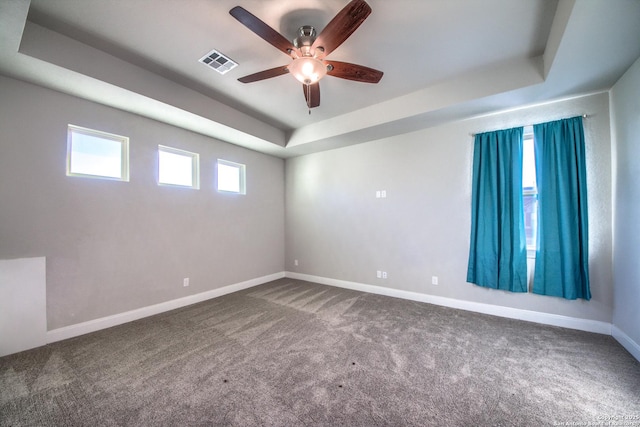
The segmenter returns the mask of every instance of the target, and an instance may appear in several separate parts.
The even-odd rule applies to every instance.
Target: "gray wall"
[[[607,322],[611,322],[613,305],[611,219],[611,150],[608,93],[594,95],[466,120],[395,137],[330,151],[290,159],[286,160],[286,267],[288,271],[452,298]],[[585,122],[588,174],[590,234],[590,273],[593,297],[591,301],[572,301],[529,294],[516,294],[481,288],[466,282],[470,222],[471,176],[473,148],[471,133],[537,123],[584,114],[591,115]],[[387,190],[387,199],[375,199],[375,190]],[[388,271],[388,279],[376,279],[376,270]],[[431,276],[438,276],[440,285],[431,285]]]
[[[47,256],[47,314],[49,330],[135,309],[286,270],[458,299],[610,322],[613,315],[611,153],[608,93],[599,94],[484,116],[346,148],[286,160],[286,187],[284,161],[144,118],[11,79],[0,78],[0,259]],[[585,122],[589,189],[591,273],[593,299],[589,302],[487,290],[465,282],[470,219],[472,133],[540,122],[589,113]],[[638,318],[631,301],[638,301],[638,267],[634,260],[638,246],[638,189],[633,174],[638,147],[632,146],[631,131],[637,131],[639,63],[615,87],[612,96],[617,137],[616,252],[633,256],[616,255],[616,311],[614,322],[638,343]],[[131,179],[129,183],[65,176],[66,128],[68,123],[130,136]],[[201,155],[201,190],[157,186],[157,144],[195,151]],[[247,196],[217,194],[214,188],[214,164],[217,157],[247,164]],[[375,190],[387,190],[387,199],[375,199]],[[388,279],[376,279],[376,270],[388,271]],[[431,286],[431,276],[439,276],[439,286]],[[189,277],[192,285],[182,288],[182,278]]]
[[[284,161],[131,114],[0,76],[0,259],[46,256],[47,266],[47,317],[49,330],[178,298],[283,271],[284,260]],[[65,176],[66,134],[68,123],[130,137],[130,183]],[[201,190],[157,186],[157,149],[158,143],[200,153]],[[216,158],[247,164],[247,196],[218,194],[213,183]],[[190,277],[190,286],[185,288],[182,284],[184,277]]]
[[[614,86],[611,92],[612,128],[614,145],[614,264],[613,262],[615,290],[613,324],[640,346],[640,261],[640,98],[640,58]]]

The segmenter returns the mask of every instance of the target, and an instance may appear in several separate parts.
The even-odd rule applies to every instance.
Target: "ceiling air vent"
[[[237,66],[237,63],[218,51],[214,49],[199,60],[202,63],[217,71],[218,73],[222,74],[226,73]]]

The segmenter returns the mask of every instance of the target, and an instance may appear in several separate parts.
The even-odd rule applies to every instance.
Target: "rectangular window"
[[[68,125],[67,146],[67,176],[95,177],[125,181],[129,181],[129,138],[104,132],[93,130],[72,125]]]
[[[158,181],[159,185],[181,186],[199,189],[199,154],[160,145],[158,146]]]
[[[536,180],[536,170],[534,144],[532,129],[531,127],[525,127],[525,131],[523,141],[523,194],[525,221],[525,230],[527,249],[530,252],[536,250],[537,240],[537,210],[538,196]]]
[[[245,165],[232,162],[220,159],[217,160],[217,191],[241,194],[246,194],[246,169]]]

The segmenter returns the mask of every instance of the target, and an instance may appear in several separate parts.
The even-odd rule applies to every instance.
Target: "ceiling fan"
[[[264,22],[240,6],[235,7],[228,12],[249,29],[276,48],[292,58],[292,63],[245,76],[238,79],[241,83],[249,83],[271,78],[289,73],[302,83],[306,102],[309,109],[320,106],[320,95],[319,80],[326,75],[354,81],[370,83],[378,83],[383,76],[383,72],[360,65],[337,61],[326,60],[326,57],[346,40],[364,21],[372,11],[369,5],[363,0],[353,0],[337,14],[317,36],[315,27],[307,25],[300,27],[296,38],[291,42]]]

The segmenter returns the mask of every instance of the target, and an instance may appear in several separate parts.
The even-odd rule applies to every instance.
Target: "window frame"
[[[216,188],[219,193],[230,194],[235,194],[246,195],[246,165],[222,159],[217,159],[216,166]],[[227,190],[220,188],[220,176],[219,167],[220,165],[237,168],[239,171],[239,180],[238,185],[239,187],[239,191]]]
[[[158,169],[157,182],[159,186],[176,187],[181,188],[200,189],[199,153],[192,152],[185,150],[167,146],[159,144],[158,147],[158,163],[157,161]],[[182,156],[191,159],[191,185],[177,184],[175,183],[161,182],[161,164],[160,160],[161,152]]]
[[[79,177],[129,182],[129,137],[124,136],[70,124],[68,124],[67,131],[67,145],[66,168],[66,176]],[[74,133],[101,139],[113,141],[120,143],[120,177],[109,176],[105,175],[74,172],[72,171],[73,137]]]

